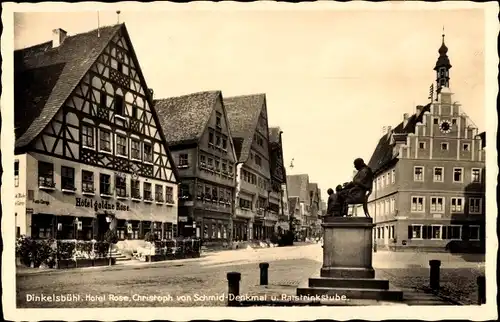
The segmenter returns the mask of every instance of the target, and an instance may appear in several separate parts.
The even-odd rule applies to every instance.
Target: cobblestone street
[[[202,258],[154,263],[144,263],[132,262],[128,264],[102,268],[88,268],[59,271],[24,270],[18,272],[17,283],[17,307],[105,307],[146,306],[225,306],[226,300],[222,295],[227,292],[226,272],[239,271],[242,275],[239,293],[243,295],[266,294],[295,294],[296,287],[305,286],[309,277],[318,276],[322,261],[320,244],[309,245],[278,248],[252,249],[216,252],[202,256]],[[475,280],[477,275],[484,274],[484,265],[480,261],[482,256],[470,256],[466,258],[443,253],[430,254],[420,253],[393,253],[380,251],[374,254],[374,267],[379,278],[389,279],[393,287],[424,289],[428,284],[428,259],[438,259],[442,260],[441,281],[444,291],[448,296],[465,304],[475,304],[476,292]],[[30,301],[30,297],[41,294],[48,295],[72,294],[81,295],[75,301],[51,302]],[[269,262],[269,285],[265,287],[259,286],[259,262]],[[129,296],[132,301],[122,301],[117,298],[112,300],[111,296]],[[160,298],[153,299],[144,297],[155,295]]]

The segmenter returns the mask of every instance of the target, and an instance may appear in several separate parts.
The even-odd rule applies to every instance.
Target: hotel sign
[[[88,198],[81,198],[77,197],[76,199],[75,197],[75,205],[76,207],[87,208],[92,208],[96,211],[100,210],[117,211],[130,211],[130,207],[128,205],[117,202],[115,203],[109,202],[105,200],[98,201]]]

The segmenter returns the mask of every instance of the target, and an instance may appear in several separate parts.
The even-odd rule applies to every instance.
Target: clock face
[[[450,133],[452,128],[452,126],[450,122],[448,121],[442,121],[440,124],[440,128],[441,132],[446,133]]]

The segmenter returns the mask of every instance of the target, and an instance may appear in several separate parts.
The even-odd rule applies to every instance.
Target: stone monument
[[[372,218],[360,217],[340,217],[330,216],[325,218],[322,225],[324,229],[323,256],[323,264],[319,278],[309,278],[309,288],[297,288],[297,295],[314,295],[340,296],[344,295],[348,299],[368,299],[384,301],[403,301],[403,291],[389,289],[389,280],[375,279],[375,272],[372,266],[372,239],[373,225]]]

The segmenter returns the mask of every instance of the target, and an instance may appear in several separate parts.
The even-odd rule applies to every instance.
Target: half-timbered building
[[[271,191],[269,205],[269,211],[277,211],[278,217],[278,226],[281,231],[289,230],[289,216],[287,206],[287,201],[288,199],[286,191],[286,169],[284,166],[283,156],[282,137],[283,133],[279,127],[269,127],[269,146],[270,160],[271,182]],[[277,198],[278,204],[273,203]]]
[[[15,155],[16,225],[20,234],[30,235],[35,238],[84,239],[101,238],[109,228],[116,229],[119,239],[141,239],[148,231],[162,237],[170,238],[175,234],[177,222],[177,173],[157,116],[153,108],[151,93],[147,86],[125,25],[120,24],[70,36],[62,29],[53,30],[52,41],[15,51],[15,116],[16,136]]]
[[[179,199],[179,233],[184,236],[195,236],[203,239],[205,246],[227,243],[231,240],[233,205],[233,201],[235,190],[235,166],[236,158],[221,91],[209,91],[189,94],[177,97],[155,100],[155,108],[159,116],[171,152],[178,168],[181,180]]]
[[[232,132],[235,149],[238,160],[236,197],[234,223],[234,236],[235,240],[247,241],[253,239],[262,240],[270,237],[275,228],[277,220],[277,212],[279,205],[279,198],[271,198],[275,207],[273,211],[269,211],[269,203],[271,190],[271,179],[269,149],[269,131],[267,117],[266,99],[265,94],[256,94],[224,98],[224,104],[227,110],[229,124]]]

